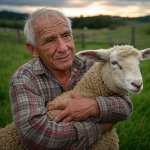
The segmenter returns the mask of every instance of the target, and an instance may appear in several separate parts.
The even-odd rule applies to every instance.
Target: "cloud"
[[[43,7],[47,7],[56,9],[60,10],[66,14],[70,16],[78,16],[82,15],[86,16],[102,14],[105,15],[111,15],[128,16],[132,17],[139,16],[150,15],[150,10],[149,8],[150,4],[150,0],[102,0],[0,0],[0,10],[7,10],[21,12],[26,13],[30,13],[38,9]]]
[[[137,5],[141,5],[148,6],[150,5],[146,5],[150,3],[149,0],[124,0],[126,1],[120,0],[100,0],[102,1],[98,0],[73,0],[75,1],[71,0],[0,0],[0,4],[3,5],[8,5],[25,6],[44,6],[42,7],[46,6],[55,7],[61,7],[59,8],[63,7],[68,8],[66,7],[72,8],[78,7],[76,8],[85,7],[86,7],[93,4],[93,3],[97,3],[102,4],[100,3],[110,6],[116,6],[125,7],[130,5],[132,6]]]
[[[124,6],[133,4],[137,3],[141,3],[140,4],[149,2],[149,0],[128,0],[124,1],[118,0],[100,0],[102,1],[96,0],[73,0],[75,1],[71,0],[0,0],[0,4],[7,5],[23,5],[40,6],[44,6],[61,7],[74,7],[78,6],[78,7],[80,6],[81,7],[89,5],[95,2],[101,2],[105,3],[109,5]]]
[[[121,6],[119,7],[133,6],[134,7],[136,5],[144,5],[145,6],[150,3],[150,1],[148,0],[128,0],[122,1],[124,0],[120,1],[122,0],[103,0],[100,2],[104,2],[102,3],[109,6]]]
[[[74,1],[70,0],[0,0],[0,4],[5,5],[17,5],[22,6],[26,5],[31,6],[44,6],[59,7],[82,7],[87,5],[91,3],[93,3],[89,0],[78,0]]]
[[[1,0],[0,3],[0,4],[9,5],[23,5],[21,6],[25,5],[38,6],[54,6],[52,7],[59,6],[63,6],[68,2],[65,0],[59,0],[61,1],[57,0],[49,0],[51,1],[43,0]]]

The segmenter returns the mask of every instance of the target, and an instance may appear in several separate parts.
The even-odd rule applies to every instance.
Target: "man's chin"
[[[72,65],[72,63],[59,63],[61,64],[57,65],[59,69],[59,70],[64,71],[70,70],[70,69]]]

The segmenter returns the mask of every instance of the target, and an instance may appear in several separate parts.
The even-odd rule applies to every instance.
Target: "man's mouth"
[[[71,55],[69,54],[67,55],[61,56],[56,59],[65,59],[69,57]]]

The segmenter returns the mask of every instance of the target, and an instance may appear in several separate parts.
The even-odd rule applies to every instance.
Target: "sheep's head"
[[[119,88],[125,90],[126,92],[135,93],[133,94],[139,93],[142,91],[143,87],[143,83],[139,65],[142,60],[150,59],[150,48],[148,49],[143,50],[139,51],[133,47],[131,46],[125,45],[121,45],[123,46],[114,46],[114,47],[107,50],[90,50],[79,52],[77,55],[82,58],[88,58],[92,60],[92,61],[107,62],[107,64],[109,63],[111,75],[113,79],[114,84]]]

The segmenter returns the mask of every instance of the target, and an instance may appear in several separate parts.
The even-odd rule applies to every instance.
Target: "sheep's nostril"
[[[141,88],[142,84],[143,83],[137,84],[139,83],[132,82],[131,84],[139,89]]]

